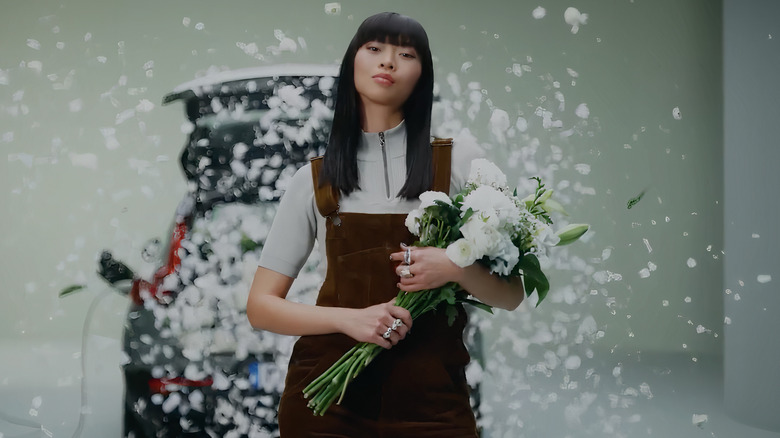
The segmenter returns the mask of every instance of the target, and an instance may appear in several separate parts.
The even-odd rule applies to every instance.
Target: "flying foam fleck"
[[[581,12],[578,9],[573,7],[570,7],[565,10],[564,15],[564,19],[566,23],[572,26],[571,33],[574,34],[578,33],[580,25],[587,24],[588,14],[579,13]]]
[[[328,15],[340,15],[341,13],[341,4],[337,2],[332,2],[334,3],[326,3],[324,6],[325,13]]]

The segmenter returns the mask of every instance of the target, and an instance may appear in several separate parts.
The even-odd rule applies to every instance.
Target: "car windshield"
[[[332,102],[331,97],[334,81],[331,77],[283,77],[238,81],[205,88],[201,97],[193,97],[187,101],[188,114],[195,124],[181,157],[181,162],[187,178],[196,183],[200,208],[208,208],[215,203],[240,201],[247,203],[278,200],[283,190],[285,180],[310,158],[322,154],[327,141]]]

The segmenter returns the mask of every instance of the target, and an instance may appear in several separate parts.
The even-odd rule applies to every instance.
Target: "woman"
[[[415,240],[403,224],[407,213],[418,205],[418,195],[426,190],[459,191],[471,159],[481,155],[477,146],[455,146],[451,159],[449,145],[430,146],[431,109],[433,97],[433,66],[426,33],[417,21],[395,13],[381,13],[364,20],[350,44],[342,62],[331,135],[325,156],[298,170],[286,191],[263,250],[247,303],[247,314],[253,327],[299,337],[292,354],[278,418],[282,437],[347,436],[475,437],[477,428],[470,408],[464,370],[469,359],[461,338],[466,319],[463,310],[451,327],[443,315],[432,312],[413,322],[407,310],[393,304],[398,288],[410,292],[434,288],[454,280],[484,303],[509,310],[518,307],[524,295],[521,283],[503,281],[478,264],[461,269],[449,260],[441,248],[404,248]],[[391,351],[378,356],[350,385],[340,406],[333,404],[322,417],[312,415],[300,391],[357,342],[373,342]],[[315,306],[292,302],[286,299],[290,287],[317,240],[325,255],[326,275]]]

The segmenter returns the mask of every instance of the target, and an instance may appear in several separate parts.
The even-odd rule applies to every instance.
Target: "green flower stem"
[[[343,372],[345,368],[349,366],[351,360],[347,360],[341,364],[337,367],[332,367],[328,370],[319,378],[319,382],[311,388],[307,387],[304,393],[304,398],[308,398],[311,394],[317,394],[320,388],[332,385],[334,381],[338,380],[339,375]]]
[[[303,391],[305,399],[311,397],[308,405],[313,411],[314,415],[322,416],[335,400],[338,405],[342,401],[350,382],[356,378],[383,350],[379,345],[363,342],[356,345],[349,350],[335,363],[306,387]],[[400,291],[396,298],[395,304],[408,310],[414,319],[435,308],[444,298],[440,290],[452,285],[448,284],[439,289],[427,290],[411,293]]]
[[[315,414],[320,407],[323,406],[323,402],[330,397],[333,391],[329,384],[323,391],[319,393],[308,403],[308,407],[312,408],[315,412]]]
[[[354,353],[360,346],[360,343],[352,348],[346,353],[324,373],[304,388],[304,399],[316,391],[328,381],[332,380],[332,376],[337,375],[343,367],[342,366]]]
[[[337,388],[331,388],[327,391],[324,391],[318,398],[316,405],[311,406],[314,410],[314,415],[322,416],[327,409],[332,403],[338,395],[338,391],[334,390]]]
[[[337,404],[340,404],[343,399],[345,393],[348,385],[354,378],[356,374],[354,375],[356,368],[360,365],[361,360],[355,360],[351,365],[344,379],[342,387],[339,398]],[[365,352],[365,350],[360,350],[361,357]]]
[[[331,380],[344,368],[345,364],[352,355],[352,350],[343,356],[338,362],[333,365],[324,373],[308,385],[304,390],[304,396],[307,398],[309,394],[314,392],[322,386]]]
[[[440,248],[442,248],[446,247],[450,233],[452,229],[448,227],[446,232],[444,236],[440,237],[439,242],[441,242],[441,246],[437,245],[436,246]]]

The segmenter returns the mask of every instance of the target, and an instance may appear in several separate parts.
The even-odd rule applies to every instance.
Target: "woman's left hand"
[[[391,254],[390,259],[400,263],[395,269],[400,278],[398,286],[402,291],[411,292],[437,288],[449,282],[458,282],[463,270],[453,263],[445,253],[445,249],[432,247],[406,247],[402,245],[403,250]],[[405,264],[404,259],[406,248],[410,248],[410,265]]]

